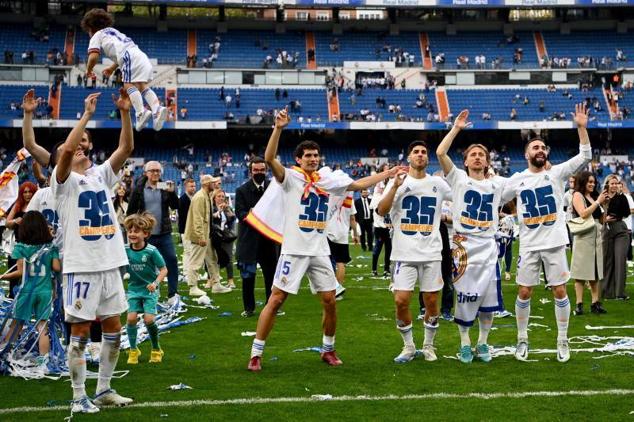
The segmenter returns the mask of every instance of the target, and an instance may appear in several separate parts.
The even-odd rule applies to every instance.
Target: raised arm
[[[78,148],[84,132],[88,123],[94,114],[98,98],[101,93],[92,93],[84,100],[85,109],[81,118],[68,136],[61,148],[57,162],[57,169],[56,174],[57,182],[62,183],[66,181],[71,171],[72,159]]]
[[[132,126],[130,114],[131,102],[125,89],[121,88],[119,91],[120,95],[117,99],[113,93],[113,100],[115,104],[120,111],[122,125],[120,135],[118,148],[113,152],[109,159],[110,164],[114,173],[116,173],[122,168],[134,149],[134,142]]]
[[[90,52],[88,58],[86,68],[86,72],[87,76],[90,76],[93,72],[94,67],[98,62],[100,55],[98,52]]]
[[[596,201],[591,202],[590,206],[586,207],[585,202],[583,196],[580,192],[574,192],[572,200],[572,205],[576,213],[581,217],[585,219],[592,215],[595,210],[608,201],[608,196],[606,191],[602,191]]]
[[[580,103],[575,105],[575,112],[573,115],[573,119],[577,127],[580,143],[582,145],[589,145],[590,141],[587,129],[589,110],[584,103]]]
[[[391,178],[399,174],[406,174],[408,171],[408,166],[395,166],[389,170],[359,179],[348,185],[347,190],[350,191],[359,191],[370,187],[375,185],[379,182],[388,178]]]
[[[267,144],[264,157],[265,161],[272,171],[272,173],[276,180],[281,184],[284,180],[285,171],[283,166],[277,158],[276,159],[279,141],[283,128],[287,126],[290,122],[290,116],[288,116],[288,110],[285,108],[277,114],[273,131]]]
[[[36,162],[45,167],[49,164],[50,154],[46,149],[36,143],[32,122],[33,114],[37,108],[41,101],[41,98],[35,98],[34,90],[30,88],[24,96],[22,104],[23,114],[23,123],[22,127],[23,145],[32,156]]]
[[[472,125],[468,120],[469,110],[463,110],[458,115],[451,129],[445,136],[437,148],[436,154],[444,174],[447,175],[452,169],[454,165],[451,159],[448,155],[448,152],[455,138],[461,130]]]
[[[407,173],[402,171],[399,171],[394,178],[390,188],[384,191],[383,195],[377,207],[377,212],[380,216],[384,216],[388,214],[392,206],[396,193],[398,189],[402,184],[405,178]]]

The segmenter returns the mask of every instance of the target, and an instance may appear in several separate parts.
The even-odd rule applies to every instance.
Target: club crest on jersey
[[[141,260],[142,260],[143,263],[146,263],[147,261],[147,257],[148,259],[147,255],[143,255]]]
[[[461,242],[465,241],[467,237],[457,234],[453,236],[453,242],[454,246],[451,251],[452,256],[453,278],[453,282],[455,283],[464,275],[467,265],[467,253],[464,247]]]
[[[432,190],[435,194],[436,193],[438,189],[437,188],[435,185]]]
[[[551,180],[550,179],[548,175],[545,175],[545,180],[547,181]]]
[[[286,285],[288,282],[288,278],[287,280],[286,276],[282,276],[280,280],[280,282],[284,285]]]
[[[81,310],[82,306],[82,304],[80,300],[79,299],[75,302],[74,306],[77,310]]]

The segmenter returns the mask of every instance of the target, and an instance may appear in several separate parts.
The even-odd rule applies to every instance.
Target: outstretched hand
[[[282,129],[288,125],[290,123],[291,119],[289,115],[288,114],[288,110],[289,109],[285,108],[279,112],[276,116],[275,121],[275,128],[278,129]]]
[[[119,88],[119,95],[118,99],[113,93],[112,98],[114,103],[119,110],[127,112],[131,109],[131,102],[129,96],[127,92],[124,88]]]
[[[397,188],[401,186],[407,176],[408,172],[408,168],[403,166],[400,166],[393,168],[397,170],[394,175],[394,186]]]
[[[102,93],[98,92],[97,93],[93,93],[87,96],[85,100],[84,99],[85,108],[84,113],[93,116],[96,110],[97,100],[101,94]]]
[[[22,106],[24,113],[31,113],[35,111],[41,102],[43,98],[35,98],[35,94],[34,89],[29,89],[26,93],[23,98]]]
[[[573,119],[576,124],[578,128],[587,128],[589,117],[589,110],[585,103],[580,103],[575,105],[575,112],[571,113],[573,117]]]
[[[469,111],[468,109],[464,109],[466,110],[462,110],[456,118],[454,122],[454,127],[461,130],[467,128],[471,127],[473,125],[472,122],[468,121]]]

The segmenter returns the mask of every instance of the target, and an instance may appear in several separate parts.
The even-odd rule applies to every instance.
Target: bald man
[[[170,209],[177,210],[179,205],[179,200],[172,181],[163,182],[161,178],[162,174],[162,165],[156,161],[150,161],[145,164],[143,176],[138,179],[131,193],[127,215],[145,211],[153,215],[158,223],[154,228],[149,239],[149,243],[155,246],[164,258],[168,271],[168,303],[172,303],[176,300],[178,283],[178,264],[172,237],[172,224],[170,218]]]

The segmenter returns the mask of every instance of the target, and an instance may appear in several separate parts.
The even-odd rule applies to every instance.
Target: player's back
[[[98,30],[93,36],[90,41],[88,52],[95,52],[103,51],[103,54],[111,60],[121,65],[126,51],[137,47],[131,38],[122,33],[118,30],[111,27]]]

